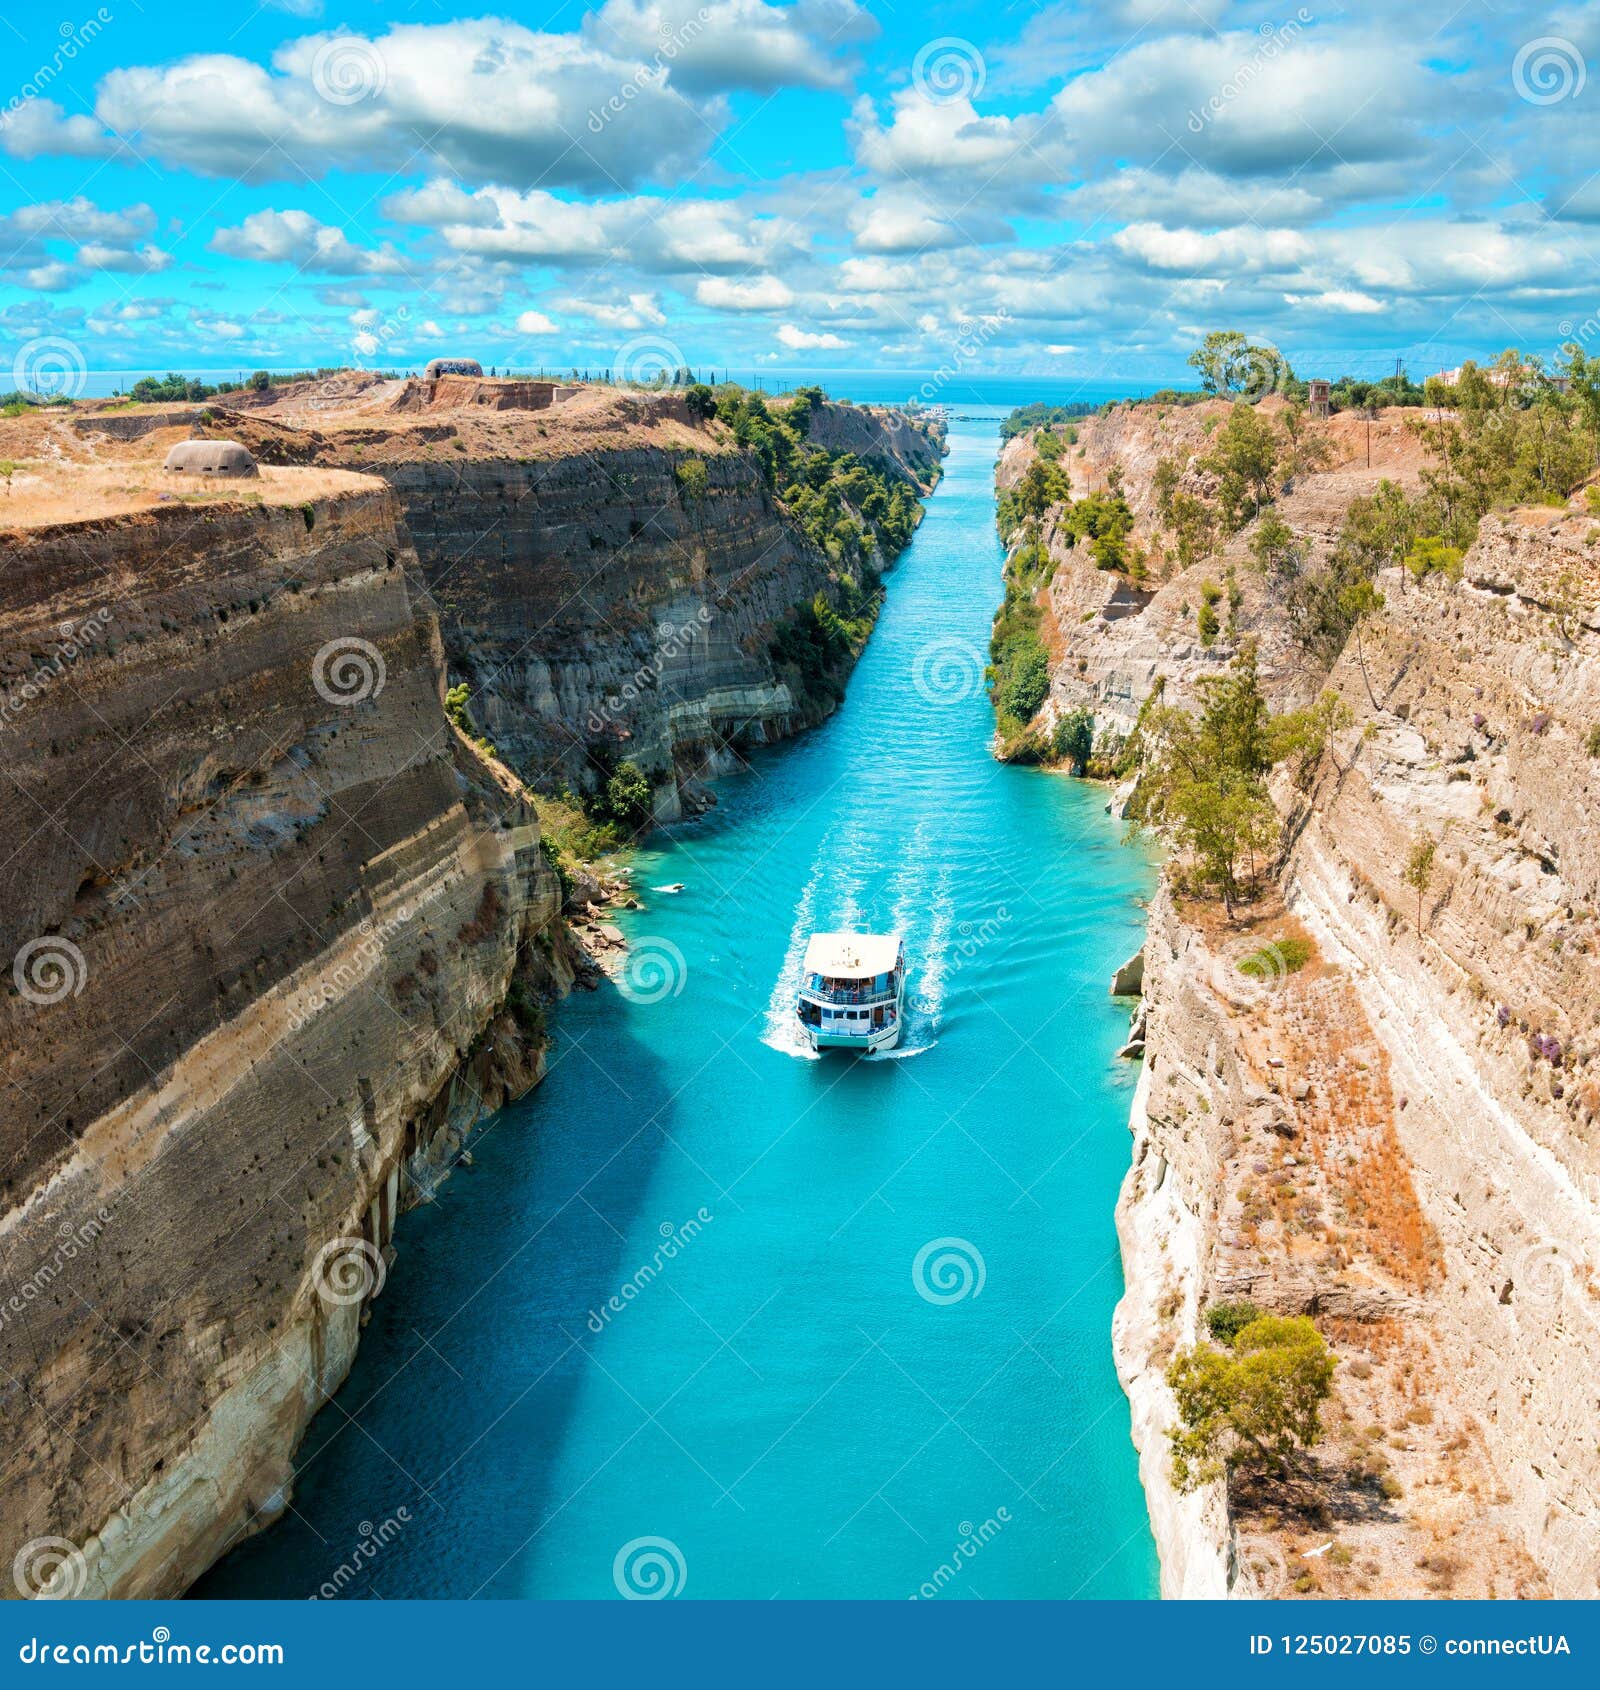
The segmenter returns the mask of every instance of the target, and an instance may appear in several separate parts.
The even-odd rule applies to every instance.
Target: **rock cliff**
[[[534,1000],[569,980],[554,874],[541,855],[535,815],[443,720],[439,635],[410,584],[414,559],[391,491],[365,477],[281,469],[253,495],[137,496],[117,515],[15,528],[3,535],[0,624],[8,859],[0,873],[6,992],[1,1001],[0,1204],[6,1278],[0,1345],[10,1461],[1,1483],[2,1557],[91,1596],[177,1594],[233,1539],[283,1509],[297,1439],[349,1369],[364,1306],[383,1284],[397,1211],[429,1196],[472,1122],[539,1078],[544,1047]],[[50,490],[44,474],[22,478],[9,518]],[[65,1563],[29,1546],[66,1539]]]
[[[1571,509],[1491,513],[1456,578],[1380,573],[1381,606],[1329,668],[1297,649],[1280,603],[1241,566],[1245,595],[1234,634],[1258,638],[1267,685],[1281,707],[1332,688],[1348,716],[1307,783],[1275,782],[1287,845],[1274,890],[1235,924],[1165,882],[1151,909],[1141,1005],[1145,1057],[1133,1111],[1133,1157],[1117,1211],[1127,1286],[1113,1333],[1169,1595],[1595,1596],[1600,1590],[1600,1395],[1600,1151],[1596,1147],[1600,835],[1592,821],[1600,773],[1600,579],[1589,544],[1594,526],[1575,500]],[[1184,1497],[1173,1488],[1165,1433],[1177,1417],[1164,1373],[1176,1349],[1205,1336],[1204,1309],[1230,1299],[1314,1317],[1340,1359],[1323,1439],[1287,1486],[1216,1485]],[[1244,535],[1223,553],[1144,592],[1064,551],[1048,591],[1058,632],[1048,711],[1085,707],[1123,732],[1158,683],[1181,703],[1238,642],[1193,639],[1193,578],[1244,552]],[[1412,485],[1424,459],[1386,414],[1367,470],[1363,421],[1336,418],[1329,464],[1288,488],[1277,507],[1312,557],[1327,551],[1349,502],[1384,475]],[[1181,456],[1150,407],[1126,407],[1084,427],[1072,479],[1080,493],[1115,463],[1139,520],[1152,522],[1151,474],[1161,456]],[[1419,840],[1436,847],[1422,894],[1402,874]],[[1009,445],[1000,483],[1014,485],[1028,462],[1029,441]]]
[[[372,390],[313,401],[292,392],[269,412],[251,412],[249,436],[267,456],[367,468],[394,487],[417,549],[420,579],[437,607],[452,677],[469,685],[474,719],[512,765],[535,787],[594,788],[608,763],[626,756],[653,780],[657,820],[673,819],[700,782],[751,748],[816,723],[836,705],[841,672],[819,673],[784,663],[771,648],[781,626],[821,594],[837,601],[842,569],[791,519],[752,452],[722,422],[695,420],[681,397],[583,388],[555,409],[377,410]],[[810,417],[806,447],[853,454],[918,494],[936,481],[942,440],[936,428],[884,410],[824,403]],[[520,384],[483,382],[492,391]]]

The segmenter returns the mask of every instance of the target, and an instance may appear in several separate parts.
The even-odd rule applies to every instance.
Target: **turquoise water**
[[[1108,1337],[1121,1282],[1111,1212],[1127,1156],[1130,1071],[1113,1060],[1126,1023],[1106,994],[1109,972],[1136,946],[1152,869],[1104,813],[1100,788],[992,762],[979,670],[1002,563],[992,520],[993,423],[955,429],[945,479],[893,576],[881,621],[835,719],[720,783],[720,808],[638,858],[637,885],[686,884],[620,919],[633,941],[632,980],[562,1004],[549,1079],[487,1125],[437,1203],[401,1220],[398,1257],[348,1382],[308,1433],[292,1513],[209,1575],[197,1595],[300,1596],[325,1583],[359,1596],[610,1597],[659,1573],[690,1597],[975,1597],[1154,1596],[1156,1563]],[[802,1057],[788,1033],[789,992],[810,929],[853,924],[905,933],[913,999],[903,1050],[885,1058]]]

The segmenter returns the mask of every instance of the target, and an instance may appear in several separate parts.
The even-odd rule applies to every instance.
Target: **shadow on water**
[[[630,1034],[618,989],[608,983],[562,1004],[549,1075],[539,1088],[490,1119],[470,1142],[472,1165],[458,1168],[433,1202],[404,1214],[396,1228],[397,1263],[371,1313],[350,1377],[310,1425],[299,1455],[291,1508],[274,1527],[238,1546],[191,1590],[192,1598],[294,1598],[312,1595],[329,1580],[343,1596],[429,1596],[439,1591],[395,1586],[395,1558],[369,1557],[363,1546],[400,1528],[407,1541],[406,1566],[459,1564],[471,1544],[531,1545],[564,1504],[551,1487],[595,1335],[590,1319],[606,1322],[606,1302],[641,1264],[625,1254],[679,1106],[650,1050]],[[449,1579],[452,1594],[518,1595],[516,1553]]]

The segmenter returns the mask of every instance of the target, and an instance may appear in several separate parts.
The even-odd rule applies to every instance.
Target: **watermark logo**
[[[392,1515],[376,1526],[370,1521],[362,1521],[358,1529],[359,1539],[349,1555],[309,1598],[331,1600],[340,1596],[348,1585],[371,1566],[383,1549],[400,1536],[404,1529],[413,1520],[409,1510],[401,1505]]]
[[[687,1569],[685,1558],[677,1545],[665,1538],[648,1536],[634,1539],[618,1550],[613,1562],[613,1581],[618,1592],[627,1600],[660,1600],[680,1595],[686,1583]]]
[[[74,1599],[82,1595],[87,1579],[87,1565],[79,1547],[66,1538],[50,1536],[32,1540],[22,1546],[13,1560],[14,1586],[23,1599]]]
[[[1267,344],[1250,346],[1245,355],[1246,367],[1244,378],[1237,391],[1238,397],[1253,402],[1273,393],[1282,393],[1293,375],[1288,361],[1276,347]]]
[[[87,982],[87,962],[81,950],[69,940],[58,935],[47,935],[26,942],[15,955],[12,969],[14,985],[23,998],[37,1006],[50,1006],[80,995]]]
[[[1202,954],[1201,975],[1203,982],[1230,1005],[1240,1009],[1250,1008],[1269,1001],[1294,970],[1282,945],[1276,942],[1254,947],[1246,940],[1222,950],[1205,949]]]
[[[943,104],[974,99],[981,93],[986,82],[986,63],[979,49],[967,39],[955,37],[941,37],[926,43],[915,56],[912,68],[912,82],[920,94],[932,103]]]
[[[1302,6],[1291,19],[1279,25],[1265,20],[1259,27],[1256,49],[1237,66],[1227,81],[1198,109],[1191,109],[1187,116],[1187,126],[1191,133],[1198,135],[1256,81],[1266,67],[1292,44],[1314,16],[1308,8]]]
[[[1546,1239],[1528,1245],[1519,1252],[1512,1265],[1511,1278],[1517,1303],[1527,1303],[1549,1310],[1559,1309],[1568,1289],[1578,1277],[1579,1264],[1566,1245],[1554,1240]]]
[[[665,81],[672,62],[701,34],[711,17],[710,9],[703,6],[676,27],[666,17],[661,20],[658,31],[660,42],[649,63],[642,65],[601,107],[589,109],[586,127],[597,136],[647,88],[657,88]]]
[[[375,645],[360,637],[346,636],[325,643],[314,656],[312,668],[313,687],[327,703],[341,707],[357,705],[379,696],[386,681],[386,669],[383,657]]]
[[[958,971],[972,962],[994,941],[1009,924],[1012,918],[1004,905],[998,907],[994,915],[979,922],[963,921],[958,924],[956,942],[952,948],[951,966],[954,971]]]
[[[336,106],[350,106],[375,98],[382,93],[387,81],[387,64],[374,43],[356,35],[336,35],[323,42],[314,54],[311,70],[311,85],[323,100]]]
[[[655,387],[672,384],[687,366],[684,354],[677,344],[663,336],[643,335],[630,340],[617,350],[613,363],[614,380],[620,384]]]
[[[630,947],[617,978],[618,989],[624,997],[641,1006],[651,1006],[680,995],[687,981],[688,967],[682,951],[671,941],[657,936],[646,936]]]
[[[917,1252],[912,1265],[912,1280],[917,1293],[927,1302],[942,1306],[957,1303],[980,1295],[986,1282],[986,1265],[981,1252],[969,1241],[955,1236],[931,1240]]]
[[[102,1207],[87,1221],[77,1224],[67,1220],[60,1223],[57,1232],[58,1241],[49,1258],[21,1283],[13,1280],[10,1291],[0,1306],[0,1329],[23,1316],[32,1304],[44,1298],[69,1265],[93,1246],[111,1220],[111,1211]]]
[[[13,360],[12,373],[14,389],[49,400],[72,400],[82,395],[87,385],[87,363],[81,348],[74,342],[59,336],[46,336],[33,339],[20,346]]]
[[[590,1309],[587,1322],[590,1331],[599,1335],[615,1315],[622,1313],[715,1218],[703,1205],[690,1220],[676,1226],[670,1221],[661,1222],[659,1230],[662,1241],[648,1260],[641,1265],[598,1310]]]
[[[68,621],[58,625],[59,640],[51,652],[30,675],[9,688],[0,700],[0,732],[11,726],[13,719],[54,684],[69,667],[90,650],[111,623],[111,611],[102,608],[77,623]]]
[[[937,1567],[912,1595],[911,1600],[935,1598],[968,1568],[977,1555],[1010,1523],[1012,1518],[1007,1507],[996,1508],[995,1514],[976,1525],[970,1521],[962,1521],[958,1529],[958,1540],[948,1558]]]
[[[640,665],[616,692],[606,697],[599,708],[590,712],[585,724],[591,735],[600,735],[612,724],[627,717],[636,704],[658,693],[663,674],[674,661],[694,651],[697,636],[709,628],[713,616],[709,605],[700,605],[693,617],[680,624],[662,623],[657,626],[657,646],[649,661]]]
[[[939,706],[960,703],[974,696],[982,686],[985,664],[981,654],[971,643],[952,637],[940,637],[921,647],[913,660],[912,679],[914,690],[924,700]]]
[[[1512,83],[1519,97],[1529,104],[1546,107],[1581,95],[1586,85],[1587,67],[1583,54],[1573,42],[1562,37],[1548,36],[1534,39],[1523,45],[1515,56],[1512,68]]]
[[[328,1306],[341,1307],[362,1303],[380,1294],[386,1280],[387,1268],[382,1253],[375,1244],[362,1237],[347,1236],[332,1239],[319,1250],[312,1265],[311,1278],[318,1297]]]
[[[0,130],[4,129],[19,110],[30,102],[42,97],[78,56],[79,52],[94,41],[106,26],[113,22],[113,14],[105,7],[100,7],[92,17],[76,25],[67,20],[58,25],[59,44],[50,59],[37,66],[0,113]]]

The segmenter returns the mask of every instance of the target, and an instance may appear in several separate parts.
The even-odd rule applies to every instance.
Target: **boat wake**
[[[897,932],[904,937],[909,972],[900,1043],[892,1049],[863,1055],[862,1061],[893,1061],[924,1054],[937,1044],[946,990],[954,912],[948,864],[927,820],[919,821],[908,845],[894,852],[898,864],[888,880],[869,893],[870,874],[857,865],[892,855],[867,838],[859,817],[851,817],[838,836],[825,840],[798,902],[783,960],[769,998],[761,1041],[770,1048],[811,1061],[822,1058],[801,1036],[794,1015],[806,947],[813,931],[858,929]]]

